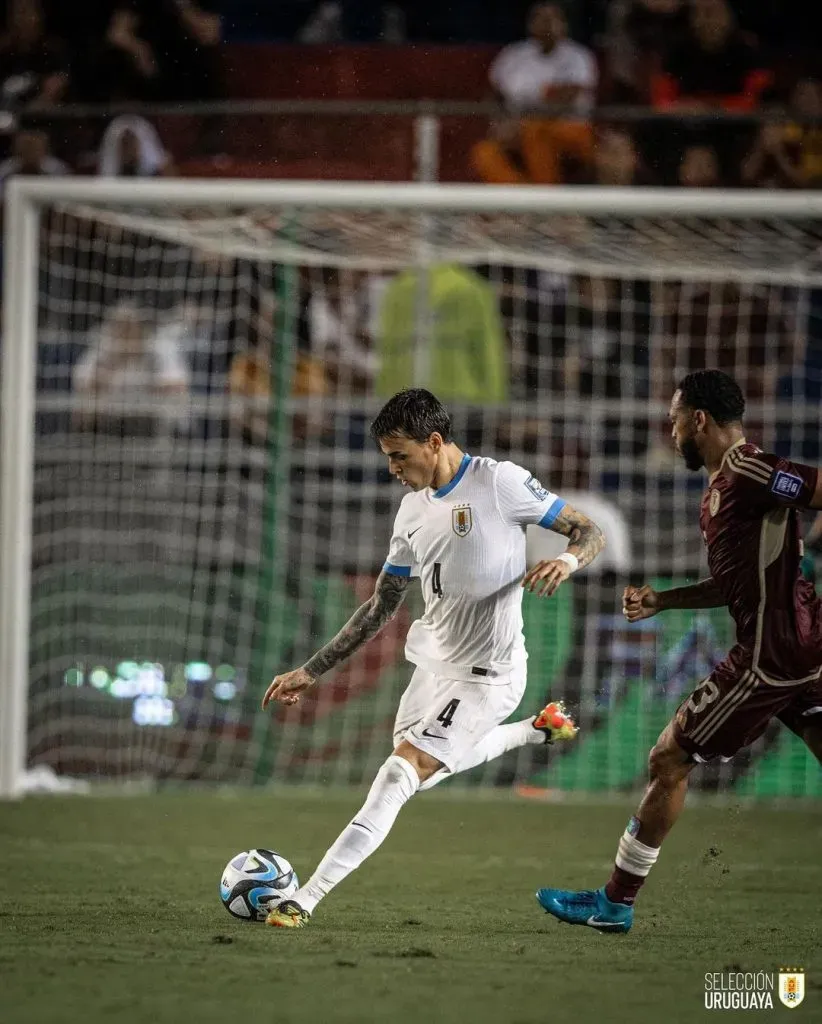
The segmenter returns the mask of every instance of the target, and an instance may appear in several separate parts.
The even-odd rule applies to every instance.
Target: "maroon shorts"
[[[719,757],[728,759],[762,735],[772,718],[777,718],[794,731],[800,731],[808,716],[819,713],[822,723],[822,679],[801,683],[774,684],[763,681],[752,668],[752,651],[737,644],[728,655],[679,707],[674,719],[674,734],[678,744],[700,762]]]

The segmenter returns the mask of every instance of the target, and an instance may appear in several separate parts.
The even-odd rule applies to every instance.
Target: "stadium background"
[[[544,921],[530,895],[539,885],[601,882],[646,773],[647,750],[683,692],[703,677],[732,634],[724,611],[670,614],[628,629],[618,610],[625,581],[697,579],[705,570],[696,517],[702,481],[674,464],[663,421],[676,372],[716,363],[737,374],[751,400],[750,434],[778,451],[821,461],[822,307],[817,224],[751,221],[737,234],[725,223],[597,221],[601,246],[590,250],[577,223],[450,218],[312,217],[240,209],[215,224],[212,211],[124,210],[46,205],[38,249],[37,380],[26,790],[53,795],[0,804],[0,852],[6,884],[0,907],[0,1017],[11,1024],[244,1019],[315,1021],[644,1022],[702,1020],[704,973],[805,966],[809,1020],[819,998],[819,768],[791,735],[775,727],[731,765],[699,768],[692,804],[669,839],[625,943]],[[0,181],[16,174],[338,181],[567,183],[600,190],[647,185],[681,188],[817,189],[822,178],[819,5],[785,0],[574,0],[566,5],[570,36],[596,57],[591,109],[524,112],[494,95],[488,70],[501,47],[525,38],[526,2],[365,0],[87,1],[8,0],[0,48]],[[515,458],[606,523],[609,560],[575,578],[550,602],[525,601],[530,676],[523,714],[561,692],[582,721],[580,743],[559,755],[530,747],[412,802],[378,855],[335,892],[307,931],[288,937],[230,922],[217,901],[219,870],[241,846],[274,846],[306,874],[350,814],[388,748],[393,711],[409,673],[401,649],[413,602],[369,649],[332,677],[300,711],[260,715],[258,699],[273,672],[300,662],[366,598],[382,560],[398,495],[366,437],[366,423],[386,395],[431,368],[467,450]],[[123,395],[95,393],[101,355],[136,349],[156,361]],[[422,275],[406,244],[409,237],[437,252],[456,238],[458,253]],[[801,252],[802,284],[790,281]]]
[[[556,490],[603,503],[613,520],[618,554],[544,604],[525,601],[531,677],[523,711],[559,691],[576,707],[586,732],[575,750],[553,760],[527,749],[463,781],[520,786],[521,793],[622,791],[641,785],[648,746],[684,692],[703,676],[731,636],[725,612],[672,616],[631,631],[619,620],[615,597],[628,578],[692,579],[704,568],[695,517],[701,483],[673,467],[660,414],[677,372],[712,363],[736,373],[754,405],[751,433],[771,448],[813,462],[820,458],[818,404],[822,367],[821,290],[747,278],[744,266],[682,274],[683,252],[662,283],[646,273],[587,269],[584,261],[556,273],[494,255],[430,269],[425,292],[376,247],[377,270],[363,270],[357,259],[376,244],[345,221],[278,226],[304,248],[291,264],[235,253],[243,225],[201,232],[123,226],[55,208],[43,220],[41,247],[29,757],[61,774],[101,779],[362,782],[381,761],[394,705],[407,675],[400,643],[408,612],[301,710],[272,730],[255,705],[272,671],[300,661],[367,596],[381,560],[396,497],[366,440],[367,421],[382,399],[423,373],[413,351],[425,347],[431,371],[424,381],[455,409],[457,436],[470,450],[517,458]],[[527,6],[432,5],[291,3],[264,17],[252,4],[200,4],[194,22],[157,4],[138,4],[130,20],[115,4],[92,7],[81,39],[57,6],[11,3],[3,55],[7,160],[0,175],[63,173],[382,180],[488,180],[608,185],[815,187],[820,181],[817,94],[808,10],[749,3],[732,12],[723,2],[637,3],[578,3],[568,7],[570,34],[596,57],[593,106],[529,117],[492,94],[488,68],[501,46],[523,37]],[[103,330],[115,339],[130,316],[164,349],[179,412],[151,412],[152,383],[109,420],[82,381]],[[795,738],[775,728],[732,765],[700,772],[700,785],[755,796],[819,796],[820,776]],[[723,93],[687,64],[718,31]],[[526,124],[572,129],[571,144],[555,133],[530,152]],[[111,124],[134,133],[136,153],[118,149]],[[499,131],[500,122],[522,126],[517,140]]]

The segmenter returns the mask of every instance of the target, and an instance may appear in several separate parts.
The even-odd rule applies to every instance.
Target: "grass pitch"
[[[637,924],[626,938],[561,925],[540,911],[532,895],[541,884],[598,885],[604,880],[633,802],[617,807],[544,805],[510,799],[464,800],[444,791],[415,797],[382,848],[322,904],[307,930],[286,932],[234,921],[217,899],[220,872],[231,855],[247,846],[268,846],[287,855],[304,879],[361,801],[362,794],[331,792],[320,797],[270,790],[228,795],[201,792],[126,798],[33,798],[17,805],[0,805],[0,858],[4,881],[0,906],[0,1020],[5,1024],[219,1022],[491,1024],[694,1022],[717,1017],[703,1008],[704,972],[805,967],[807,993],[796,1020],[822,1020],[822,807],[795,807],[787,810],[689,809],[673,834],[638,905]],[[721,1012],[718,1019],[784,1019],[787,1011],[777,1000],[774,1012]]]

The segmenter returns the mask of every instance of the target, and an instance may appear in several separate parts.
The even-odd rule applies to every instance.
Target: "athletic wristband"
[[[556,560],[565,562],[569,567],[571,573],[574,573],[579,567],[579,563],[578,558],[573,554],[568,552],[564,552],[557,556]]]

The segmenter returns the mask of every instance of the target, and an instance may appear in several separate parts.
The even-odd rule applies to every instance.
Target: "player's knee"
[[[675,743],[667,740],[657,743],[650,751],[648,763],[650,778],[666,784],[675,785],[690,772],[690,767],[686,752]]]
[[[417,748],[406,740],[402,740],[394,750],[394,756],[400,758],[412,767],[416,774],[420,783],[424,782],[443,767],[442,763],[430,754]]]
[[[402,757],[393,754],[383,763],[377,775],[371,792],[376,794],[380,803],[397,803],[402,804],[412,797],[419,787],[419,780],[415,767]]]

